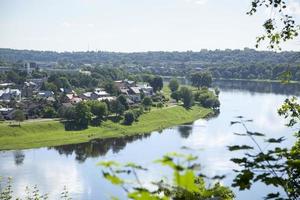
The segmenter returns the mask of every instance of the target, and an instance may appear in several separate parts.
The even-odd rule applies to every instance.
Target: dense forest
[[[44,63],[50,63],[51,67],[80,68],[87,64],[94,66],[104,66],[124,69],[131,73],[150,73],[168,76],[172,75],[179,76],[192,72],[202,70],[208,70],[212,72],[214,78],[237,79],[278,79],[284,71],[291,71],[293,75],[290,79],[295,80],[300,80],[300,52],[284,52],[258,51],[246,48],[243,50],[202,50],[198,52],[187,51],[185,52],[152,52],[124,53],[95,51],[83,52],[63,52],[61,53],[49,51],[16,50],[10,49],[0,49],[0,65],[5,66],[15,65],[27,61],[31,61]]]

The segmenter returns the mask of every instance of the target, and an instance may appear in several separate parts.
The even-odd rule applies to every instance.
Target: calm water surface
[[[227,82],[215,82],[221,89],[220,98],[221,106],[219,115],[209,120],[196,120],[194,124],[174,127],[142,136],[137,136],[114,139],[98,140],[87,143],[73,145],[17,151],[0,151],[0,176],[13,176],[13,189],[18,196],[23,196],[25,187],[38,185],[40,190],[50,195],[50,199],[56,199],[66,185],[73,199],[108,199],[112,196],[118,196],[122,199],[126,199],[122,190],[110,184],[102,178],[101,169],[96,163],[103,160],[114,160],[122,162],[135,162],[149,168],[151,173],[141,175],[143,183],[147,185],[149,181],[157,179],[166,173],[166,169],[152,162],[169,152],[185,152],[180,147],[187,146],[197,150],[193,153],[198,155],[202,168],[202,172],[210,176],[226,174],[227,178],[221,182],[226,185],[230,185],[234,174],[231,170],[237,167],[229,160],[236,155],[226,150],[226,146],[233,144],[252,144],[248,138],[235,136],[232,132],[242,132],[242,128],[238,126],[230,126],[230,121],[235,120],[236,116],[242,115],[248,119],[254,119],[253,123],[249,124],[249,129],[264,133],[273,137],[278,137],[284,134],[287,139],[283,145],[288,146],[292,145],[294,139],[291,135],[294,130],[284,127],[285,120],[277,115],[277,109],[288,96],[295,95],[299,96],[299,85],[287,86],[281,86],[277,84],[272,84],[237,82]],[[261,199],[268,191],[272,191],[273,188],[258,184],[250,191],[241,191],[234,190],[239,200]]]

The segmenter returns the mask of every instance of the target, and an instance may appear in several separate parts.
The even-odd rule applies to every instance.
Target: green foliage
[[[75,107],[75,123],[79,125],[82,128],[87,128],[92,116],[91,117],[90,107],[86,104],[88,103],[83,102],[79,102]]]
[[[116,114],[117,115],[122,115],[124,113],[125,109],[124,105],[119,101],[117,100],[112,101],[110,102],[110,106],[109,107],[111,112]]]
[[[220,107],[220,102],[218,98],[219,97],[215,95],[214,92],[210,91],[207,89],[202,89],[198,91],[194,94],[195,101],[199,102],[203,107],[216,109]]]
[[[154,92],[160,91],[163,87],[163,81],[162,77],[158,76],[154,76],[156,77],[151,78],[149,83],[153,89]]]
[[[15,121],[19,122],[19,126],[20,126],[20,122],[23,122],[25,120],[25,116],[23,111],[21,110],[16,110],[14,113],[14,117],[13,117]]]
[[[164,106],[165,105],[161,102],[160,102],[158,103],[157,104],[157,108],[163,108]]]
[[[249,137],[253,143],[254,146],[244,145],[234,145],[228,147],[230,151],[236,151],[241,150],[245,151],[252,150],[251,153],[247,151],[242,158],[232,158],[231,161],[239,165],[241,169],[237,170],[237,174],[233,182],[232,186],[237,187],[241,190],[250,189],[255,182],[261,182],[267,185],[272,185],[281,188],[285,194],[283,195],[279,192],[266,194],[268,195],[264,199],[286,199],[297,200],[300,195],[300,129],[295,133],[296,139],[295,145],[289,149],[280,147],[280,143],[284,141],[284,137],[276,138],[269,138],[264,141],[268,144],[268,148],[262,148],[257,141],[257,138],[266,136],[264,134],[256,132],[249,131],[245,123],[251,122],[253,120],[244,120],[242,116],[238,116],[239,121],[234,121],[230,124],[241,124],[245,129],[245,133],[238,133],[237,135]],[[300,107],[295,96],[291,99],[287,99],[278,112],[286,118],[289,119],[287,126],[292,127],[300,122]],[[274,147],[270,145],[277,145]]]
[[[171,153],[166,155],[161,159],[155,162],[168,167],[173,171],[173,181],[162,180],[150,183],[155,186],[156,189],[150,190],[144,186],[143,178],[138,176],[138,171],[148,171],[147,169],[139,165],[133,163],[129,163],[122,165],[113,161],[100,162],[100,165],[104,167],[103,174],[104,177],[113,184],[122,188],[126,192],[129,199],[139,200],[150,199],[166,200],[171,199],[185,199],[194,200],[211,199],[213,198],[223,200],[230,200],[234,198],[234,194],[229,188],[222,186],[218,183],[209,188],[206,188],[204,180],[200,175],[196,175],[199,168],[197,163],[195,163],[197,159],[195,156],[175,153]],[[135,181],[127,181],[122,178],[124,174],[132,175]]]
[[[193,91],[186,87],[181,87],[180,90],[180,97],[181,97],[183,102],[183,106],[186,108],[190,108],[193,105],[194,101],[194,96],[192,92]]]
[[[107,114],[108,112],[107,104],[105,102],[101,102],[94,100],[92,101],[88,101],[87,103],[89,106],[92,114],[96,116],[98,116],[96,117],[102,120]]]
[[[57,113],[53,107],[47,106],[43,108],[43,117],[46,118],[53,118],[57,116]]]
[[[129,107],[127,100],[127,97],[126,99],[125,95],[121,94],[123,95],[119,95],[117,98],[117,102],[118,100],[124,107],[126,111],[127,109],[128,111]]]
[[[0,199],[3,200],[11,200],[15,199],[17,200],[21,200],[21,198],[17,197],[16,198],[14,192],[12,189],[12,178],[10,177],[8,177],[4,188],[0,187]],[[35,185],[32,189],[27,186],[26,187],[24,194],[25,194],[25,198],[23,199],[30,200],[45,200],[49,199],[48,196],[48,194],[41,194],[40,189],[39,191],[38,186]],[[70,198],[69,193],[66,188],[65,186],[64,189],[60,197],[61,200],[71,200],[71,196]],[[0,182],[2,181],[0,176]]]
[[[142,103],[146,110],[150,110],[152,105],[152,99],[149,97],[145,97],[142,102]]]
[[[181,98],[180,93],[179,91],[176,91],[171,93],[171,99],[172,97],[175,101],[176,100],[177,103],[180,99]]]
[[[112,95],[116,95],[115,96],[119,94],[119,90],[115,84],[114,82],[109,82],[104,85],[105,91]]]
[[[272,0],[268,1],[262,0],[252,0],[251,8],[249,12],[247,12],[248,15],[252,15],[256,13],[258,8],[262,6],[270,7],[273,13],[270,18],[266,19],[263,25],[265,32],[262,36],[257,37],[257,41],[256,48],[262,41],[267,40],[269,44],[269,48],[274,49],[280,49],[279,44],[286,41],[291,40],[298,36],[300,28],[299,25],[296,25],[294,18],[288,13],[287,8],[292,5],[286,4],[286,0]]]
[[[178,90],[179,86],[179,84],[177,80],[176,79],[172,79],[169,83],[168,87],[170,88],[171,92],[174,92]]]
[[[191,79],[192,85],[198,88],[199,89],[201,87],[210,87],[212,82],[212,76],[210,72],[197,72],[199,73],[195,73],[191,74]]]
[[[134,112],[130,111],[127,111],[124,116],[124,124],[129,125],[131,125],[135,120],[135,116]]]

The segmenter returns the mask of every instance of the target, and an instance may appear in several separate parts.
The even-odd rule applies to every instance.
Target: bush
[[[135,116],[133,112],[131,111],[127,111],[124,116],[124,124],[127,125],[131,125],[135,120]]]
[[[43,111],[43,117],[46,118],[53,118],[57,116],[57,112],[55,111],[53,107],[48,106],[44,108]]]
[[[157,108],[163,108],[164,106],[165,105],[161,102],[160,101],[157,105]]]
[[[220,102],[217,96],[212,92],[206,89],[200,91],[196,93],[195,93],[194,97],[196,101],[197,101],[204,107],[209,108],[213,108],[215,109],[220,107]]]

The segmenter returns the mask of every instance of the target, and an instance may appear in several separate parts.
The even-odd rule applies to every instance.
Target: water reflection
[[[277,109],[288,95],[299,95],[299,88],[295,86],[290,86],[277,87],[278,84],[262,83],[251,83],[247,84],[234,82],[228,83],[218,83],[221,90],[220,97],[221,104],[219,116],[213,116],[208,120],[198,120],[193,123],[167,129],[150,134],[131,136],[120,138],[95,140],[86,143],[19,151],[12,151],[0,152],[0,175],[15,177],[13,188],[18,194],[22,195],[26,186],[39,185],[41,190],[50,194],[50,199],[57,199],[64,185],[66,185],[73,199],[110,199],[111,194],[122,198],[123,191],[113,186],[103,179],[97,163],[102,160],[114,160],[122,163],[135,162],[150,169],[152,173],[143,175],[143,182],[151,181],[162,176],[166,173],[166,169],[152,162],[169,152],[181,152],[183,146],[195,149],[202,167],[202,172],[210,177],[224,174],[228,175],[222,182],[226,185],[231,185],[232,171],[235,167],[230,160],[234,155],[226,149],[226,145],[240,144],[249,144],[248,138],[235,136],[233,132],[240,133],[244,131],[240,126],[230,126],[230,121],[234,120],[235,116],[241,115],[249,119],[254,119],[254,122],[249,124],[249,130],[265,133],[269,136],[277,138],[283,135],[288,138],[282,145],[291,146],[294,142],[292,135],[293,130],[287,129],[284,125],[286,121],[277,115]],[[259,185],[250,191],[235,191],[238,199],[248,200],[259,199],[265,194],[269,187]],[[260,143],[264,144],[264,138]]]
[[[251,92],[262,93],[269,93],[280,94],[291,95],[300,96],[300,84],[296,83],[290,84],[275,83],[265,82],[243,81],[234,81],[222,80],[218,80],[213,82],[213,86],[221,89],[224,91],[232,91],[233,89],[240,90],[246,90]]]
[[[23,151],[19,150],[16,151],[15,150],[13,156],[14,154],[14,160],[16,165],[22,165],[25,158],[25,153],[24,155]]]
[[[65,145],[55,147],[51,147],[48,149],[54,149],[58,151],[60,155],[64,155],[68,156],[73,154],[74,152],[75,156],[75,159],[80,162],[84,162],[87,158],[93,158],[106,155],[110,150],[115,154],[120,152],[121,150],[125,148],[127,144],[131,143],[137,140],[142,140],[142,139],[150,137],[150,133],[146,134],[137,135],[131,136],[127,136],[119,138],[118,138],[96,139],[89,142],[79,144],[75,144]]]
[[[192,132],[193,128],[193,126],[191,125],[181,125],[183,126],[178,126],[178,130],[181,137],[186,139],[187,138],[189,137]]]

